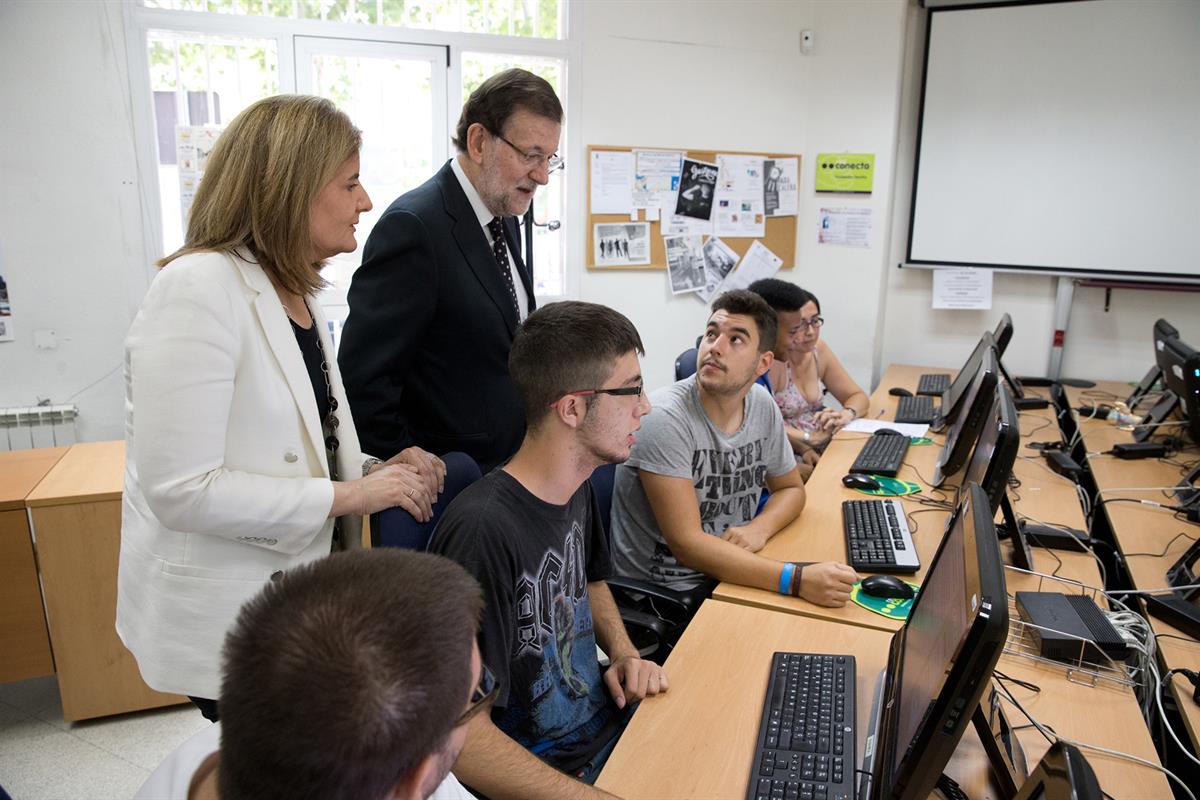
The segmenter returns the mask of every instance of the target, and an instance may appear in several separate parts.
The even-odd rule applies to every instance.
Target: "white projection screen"
[[[1144,281],[1200,282],[1200,0],[1080,0],[1060,2],[948,7],[930,10],[907,264],[917,266],[960,265]]]

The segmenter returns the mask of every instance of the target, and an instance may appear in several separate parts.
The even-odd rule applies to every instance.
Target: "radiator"
[[[75,422],[79,409],[73,405],[44,405],[29,407],[12,407],[0,409],[0,450],[19,450],[31,448],[61,446],[76,443],[76,429]]]

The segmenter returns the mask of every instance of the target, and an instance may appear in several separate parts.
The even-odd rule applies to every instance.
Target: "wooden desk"
[[[671,686],[667,693],[642,702],[595,785],[628,800],[640,798],[694,800],[744,797],[747,790],[772,654],[778,650],[853,654],[856,658],[857,696],[867,700],[857,702],[857,752],[861,759],[875,677],[885,664],[890,636],[883,632],[710,600],[703,604],[665,664]]]
[[[841,501],[865,496],[840,484],[868,436],[860,433],[842,431],[831,441],[806,485],[807,504],[799,519],[772,538],[760,553],[769,558],[794,561],[846,561]],[[1025,412],[1020,419],[1023,431],[1022,448],[1013,470],[1022,483],[1014,505],[1019,515],[1078,528],[1087,528],[1073,482],[1049,470],[1039,456],[1027,457],[1036,452],[1023,447],[1028,441],[1060,438],[1052,411]],[[948,481],[943,490],[928,488],[945,435],[929,433],[935,444],[910,447],[899,477],[928,487],[920,495],[899,498],[908,513],[922,568],[904,579],[920,584],[940,542],[948,512],[921,505],[914,497],[932,497],[953,501],[960,476]],[[897,629],[901,625],[853,604],[837,609],[819,607],[804,600],[723,581],[712,593],[715,599],[888,631]],[[1096,586],[1101,584],[1095,560],[1086,553],[1051,552],[1034,547],[1033,570]],[[895,364],[887,370],[871,399],[871,418],[893,419],[898,400],[887,393],[892,386],[916,387],[919,374],[930,369]],[[1038,577],[1010,570],[1007,575],[1010,591],[1040,589]],[[1001,554],[1010,559],[1011,546],[1004,541]]]
[[[598,787],[632,800],[639,798],[700,800],[744,797],[749,781],[771,654],[777,650],[852,654],[856,657],[857,758],[861,760],[876,675],[884,667],[891,636],[879,631],[711,600],[705,602],[666,663],[671,690],[642,702],[596,783]],[[1044,690],[1037,695],[1017,687],[1016,698],[1043,723],[1079,741],[1137,754],[1157,764],[1153,746],[1131,690],[1107,685],[1090,688],[1067,682],[1061,671],[1029,661],[1005,656],[1001,662],[1004,673],[1036,682]],[[1149,768],[1089,751],[1085,753],[1106,792],[1117,798],[1171,797],[1164,776]],[[974,729],[969,728],[947,770],[973,798],[985,797],[988,766]],[[1020,732],[1032,769],[1049,745],[1035,731]],[[1026,722],[1014,709],[1009,717],[1015,726]]]
[[[124,465],[124,441],[74,444],[26,499],[32,519],[50,634],[57,669],[64,719],[71,721],[187,702],[187,698],[153,691],[143,682],[132,654],[124,647],[115,631],[116,590]]]
[[[1119,498],[1146,499],[1173,505],[1173,500],[1160,491],[1110,491],[1130,487],[1170,487],[1181,481],[1184,474],[1179,467],[1156,459],[1122,460],[1110,455],[1098,455],[1118,443],[1133,441],[1131,432],[1121,430],[1107,420],[1079,419],[1079,425],[1085,451],[1099,454],[1088,456],[1088,464],[1098,489],[1104,510],[1134,586],[1141,589],[1161,588],[1167,585],[1165,573],[1192,543],[1182,535],[1168,546],[1168,542],[1180,533],[1194,538],[1200,535],[1200,526],[1175,518],[1171,512],[1136,503],[1107,501]],[[1160,652],[1167,667],[1196,669],[1200,664],[1200,642],[1166,622],[1153,616],[1146,616],[1155,632]],[[1193,688],[1183,677],[1174,676],[1171,686],[1194,749],[1200,751],[1200,710],[1191,699]],[[1092,390],[1068,389],[1068,397],[1075,408],[1107,392],[1123,400],[1130,391],[1129,384],[1102,381]]]
[[[53,674],[54,667],[33,547],[24,501],[50,469],[67,453],[67,447],[4,452],[0,453],[0,683]]]

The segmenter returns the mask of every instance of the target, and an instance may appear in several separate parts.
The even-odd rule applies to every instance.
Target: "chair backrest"
[[[372,546],[397,547],[424,551],[443,512],[461,491],[481,477],[480,467],[470,456],[460,452],[454,452],[440,456],[447,468],[444,483],[444,489],[433,506],[431,519],[423,523],[418,521],[402,508],[395,507],[371,516],[371,532]]]
[[[698,353],[698,349],[694,347],[686,350],[675,360],[675,380],[681,380],[692,375],[696,372]]]
[[[611,508],[617,464],[603,464],[596,468],[589,478],[590,483],[598,504],[601,520],[606,534],[611,534],[610,524],[611,518]]]

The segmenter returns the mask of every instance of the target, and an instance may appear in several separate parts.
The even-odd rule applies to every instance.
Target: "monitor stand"
[[[1032,559],[1021,552],[1031,545],[1044,548],[1074,552],[1088,552],[1089,549],[1084,542],[1089,538],[1085,532],[1074,529],[1054,527],[1027,523],[1018,519],[1006,490],[1001,498],[1000,505],[1005,520],[1003,524],[996,526],[998,535],[1014,536],[1013,547],[1013,566],[1032,571]]]
[[[994,685],[987,691],[972,715],[972,722],[986,752],[992,773],[998,785],[1000,800],[1012,800],[1029,776],[1026,756],[1014,728],[1009,721]]]
[[[1164,392],[1159,400],[1137,426],[1133,429],[1133,437],[1136,442],[1147,442],[1157,431],[1157,427],[1181,405],[1180,398],[1173,392],[1169,390]]]

